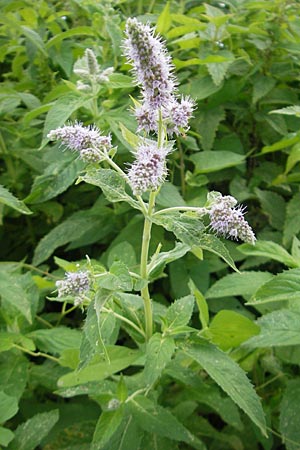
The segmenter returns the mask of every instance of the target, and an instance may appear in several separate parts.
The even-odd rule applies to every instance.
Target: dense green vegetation
[[[1,219],[0,308],[0,448],[12,450],[122,450],[217,449],[251,450],[300,449],[300,379],[300,188],[300,3],[295,0],[262,0],[190,1],[70,0],[63,2],[52,0],[0,0],[1,13],[0,54],[1,77],[0,94],[0,203]],[[179,92],[196,101],[189,131],[174,137],[174,151],[168,155],[168,177],[155,199],[156,214],[150,208],[152,195],[134,196],[112,164],[127,172],[140,138],[132,108],[141,97],[123,48],[125,23],[129,16],[150,24],[163,36],[175,68]],[[234,197],[247,208],[245,217],[258,238],[254,245],[216,237],[207,219],[194,213],[210,204],[217,192]],[[112,152],[99,164],[87,163],[58,142],[49,141],[49,131],[78,122],[99,127],[104,136],[111,134]],[[82,303],[72,295],[57,295],[66,273],[89,272],[91,289]],[[104,75],[100,81],[83,75],[87,68],[86,49],[92,50]],[[144,215],[152,224],[149,258],[141,262]],[[153,307],[154,330],[149,330],[144,309],[148,284]],[[157,211],[173,208],[168,215]]]

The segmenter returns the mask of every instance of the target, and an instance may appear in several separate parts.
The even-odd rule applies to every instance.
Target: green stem
[[[147,282],[146,286],[141,289],[141,294],[144,303],[145,319],[146,339],[147,341],[151,338],[153,331],[152,305],[148,286],[148,272],[147,267],[148,261],[149,249],[151,234],[152,222],[151,218],[153,210],[155,203],[156,192],[151,192],[149,197],[148,214],[145,218],[142,242],[141,261],[140,268],[141,278]]]
[[[103,307],[102,310],[103,311],[111,314],[115,316],[115,317],[131,326],[133,328],[140,334],[145,338],[145,334],[143,330],[138,327],[135,323],[123,316],[117,313],[111,309]]]
[[[33,352],[23,347],[16,344],[13,344],[14,347],[34,357],[38,357],[41,356],[56,362],[58,363],[59,361],[59,359],[45,353],[41,352]]]

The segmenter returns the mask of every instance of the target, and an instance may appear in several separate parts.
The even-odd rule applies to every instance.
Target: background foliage
[[[72,0],[66,2],[1,0],[1,30],[0,145],[1,260],[0,267],[1,304],[0,325],[0,445],[11,449],[149,449],[160,448],[257,449],[299,449],[300,375],[300,302],[300,223],[299,204],[300,118],[299,87],[300,3],[288,0],[258,1],[251,0],[156,2]],[[165,39],[174,62],[181,92],[197,100],[197,108],[188,135],[177,138],[177,151],[170,156],[169,179],[157,199],[159,206],[204,205],[209,189],[232,195],[247,206],[247,219],[259,237],[256,246],[225,242],[240,272],[234,272],[215,254],[204,251],[204,260],[199,252],[189,253],[178,245],[173,258],[164,260],[153,275],[152,295],[157,303],[157,317],[176,299],[185,298],[186,320],[181,326],[199,321],[198,313],[189,300],[191,290],[196,297],[202,326],[211,342],[224,351],[246,371],[262,400],[269,428],[268,440],[233,403],[233,381],[226,387],[231,398],[225,397],[218,385],[231,369],[217,352],[214,362],[186,351],[202,368],[199,378],[177,358],[171,360],[173,340],[163,344],[164,362],[154,371],[152,361],[139,361],[139,351],[131,348],[130,338],[123,332],[116,343],[113,334],[106,339],[115,365],[107,375],[107,365],[99,360],[96,373],[84,368],[76,375],[78,351],[90,317],[78,309],[67,309],[52,299],[56,280],[63,277],[64,272],[86,264],[85,255],[110,269],[117,259],[134,269],[139,262],[142,222],[138,213],[125,203],[110,203],[95,184],[75,183],[85,167],[74,155],[47,141],[47,133],[70,119],[88,124],[95,123],[106,133],[110,131],[118,151],[116,159],[121,165],[132,159],[128,142],[137,127],[130,110],[130,95],[138,96],[121,50],[124,24],[130,15],[155,24]],[[102,67],[115,67],[109,81],[93,92],[78,91],[73,66],[87,48],[93,49]],[[162,374],[160,389],[157,393],[161,407],[153,400],[138,395],[125,414],[134,418],[124,422],[119,409],[106,409],[111,400],[122,402],[138,374],[125,368],[134,363],[145,366],[145,377],[151,385]],[[174,247],[174,235],[158,226],[153,231],[153,254],[159,241],[166,252]],[[120,302],[134,307],[134,299],[125,293]],[[181,421],[201,442],[196,445]],[[115,429],[125,437],[121,444],[114,435]],[[116,325],[109,321],[107,326],[114,333]],[[125,379],[114,374],[122,371]],[[95,336],[85,336],[87,342]]]

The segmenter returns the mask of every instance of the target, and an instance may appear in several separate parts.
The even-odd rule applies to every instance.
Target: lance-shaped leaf
[[[257,395],[250,381],[241,367],[226,354],[213,345],[199,338],[195,338],[185,343],[183,349],[184,353],[199,363],[202,367],[211,377],[231,398],[250,418],[259,428],[264,435],[266,435],[266,426],[264,414],[259,397]]]
[[[24,202],[23,202],[17,198],[7,189],[1,185],[0,186],[0,203],[2,203],[24,214],[32,214],[32,211],[26,206]]]
[[[146,351],[146,359],[144,373],[145,382],[149,385],[151,385],[159,378],[163,371],[165,367],[171,359],[175,350],[175,343],[173,338],[169,336],[163,336],[159,333],[155,333],[151,338],[147,344]]]

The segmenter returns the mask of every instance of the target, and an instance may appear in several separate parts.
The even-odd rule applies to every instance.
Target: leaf
[[[16,398],[12,396],[8,395],[4,392],[0,390],[0,423],[4,423],[5,422],[16,414],[18,410],[18,402]]]
[[[298,379],[290,380],[288,382],[284,393],[282,399],[280,407],[280,423],[279,427],[283,443],[285,444],[287,450],[299,450],[300,434],[299,422],[300,410],[300,382],[299,377]]]
[[[0,427],[0,445],[2,445],[5,447],[11,442],[14,437],[14,433],[9,429],[5,428],[1,426]]]
[[[50,131],[63,126],[72,114],[75,111],[82,107],[87,100],[81,96],[77,96],[73,94],[69,94],[59,98],[48,112],[45,121],[43,133],[43,139],[41,145],[41,150],[50,140],[46,137]]]
[[[278,346],[300,345],[300,313],[295,311],[291,311],[287,309],[281,309],[283,310],[274,311],[259,318],[257,322],[260,327],[260,334],[249,339],[244,345],[250,348],[254,348]]]
[[[125,140],[130,146],[133,150],[136,150],[140,142],[140,137],[134,133],[129,130],[124,124],[120,123],[119,125],[122,135]]]
[[[64,350],[68,349],[79,348],[81,339],[81,331],[78,330],[60,326],[55,328],[47,329],[42,329],[33,331],[27,335],[35,341],[38,348],[43,351],[52,354],[56,354],[60,355]]]
[[[25,389],[28,377],[29,361],[24,357],[12,352],[5,352],[0,355],[0,390],[4,391],[8,395],[15,397],[19,400],[23,394]]]
[[[291,171],[294,166],[300,161],[300,144],[299,142],[293,146],[289,154],[286,164],[286,168],[284,173],[286,174]]]
[[[118,433],[118,430],[122,422],[124,414],[123,408],[119,408],[113,411],[106,411],[102,413],[96,425],[95,431],[93,436],[93,440],[91,446],[91,450],[103,450],[104,446],[108,443],[111,437],[116,433]]]
[[[253,92],[252,103],[254,104],[259,100],[269,93],[272,90],[276,83],[276,79],[262,75],[257,76],[259,77],[255,77],[253,87]]]
[[[183,198],[180,194],[177,187],[172,184],[169,182],[165,182],[162,186],[156,199],[156,204],[163,207],[183,206],[186,205],[186,204]]]
[[[167,33],[171,26],[172,20],[170,12],[170,6],[169,2],[167,2],[163,10],[159,16],[156,23],[156,30],[158,34],[164,35]]]
[[[222,62],[216,62],[212,61],[212,62],[207,64],[207,67],[208,71],[212,78],[215,85],[220,86],[223,81],[230,66],[234,60],[234,56],[231,52],[224,50],[219,54],[221,55],[210,55],[213,56],[219,56],[223,57],[227,59],[227,62],[226,60]]]
[[[256,292],[259,287],[274,277],[268,272],[248,271],[250,272],[245,272],[229,274],[222,278],[216,281],[208,290],[205,294],[206,299],[215,298],[221,298],[233,296],[240,296],[247,297],[252,295]]]
[[[119,73],[113,72],[115,73],[110,74],[109,76],[109,80],[106,85],[110,88],[115,89],[121,89],[132,88],[134,87],[132,77]]]
[[[161,375],[165,367],[169,362],[174,354],[175,348],[175,344],[174,339],[169,336],[163,336],[159,333],[157,333],[152,336],[147,344],[146,351],[146,359],[144,373],[144,377],[146,384],[150,386],[154,384]]]
[[[3,311],[10,315],[20,314],[29,322],[27,323],[32,323],[32,305],[31,292],[26,288],[22,282],[24,280],[24,276],[17,275],[13,276],[8,274],[4,272],[0,272],[0,286],[1,290],[0,293]]]
[[[95,32],[92,27],[88,26],[80,26],[73,28],[60,33],[54,34],[56,35],[47,41],[46,46],[47,50],[53,46],[56,46],[64,40],[71,38],[69,37],[79,36],[81,37],[85,35],[88,36],[95,36]]]
[[[186,355],[197,361],[210,376],[231,398],[249,417],[259,428],[266,437],[266,427],[264,415],[260,400],[245,373],[236,362],[235,362],[226,354],[213,345],[198,338],[193,341],[186,343],[183,350]]]
[[[37,32],[30,28],[25,26],[21,26],[21,29],[26,37],[31,43],[34,46],[43,54],[43,57],[48,58],[48,54],[44,43],[40,36]]]
[[[300,218],[299,211],[300,197],[300,193],[296,193],[293,197],[289,202],[287,206],[286,212],[286,216],[283,233],[283,241],[284,245],[289,245],[290,241],[292,240],[293,236],[298,234],[300,230]]]
[[[248,304],[254,305],[272,302],[276,301],[295,301],[299,299],[300,285],[300,268],[291,269],[275,276],[269,281],[260,287],[255,293]]]
[[[180,326],[187,325],[191,318],[193,312],[195,299],[193,295],[188,295],[184,297],[175,301],[167,310],[166,314],[163,320],[168,332],[170,332]]]
[[[125,201],[135,208],[140,210],[139,204],[129,195],[125,191],[125,182],[123,178],[116,171],[109,169],[91,169],[83,176],[79,179],[93,185],[100,187],[108,200],[112,202],[120,202]]]
[[[103,447],[103,450],[145,450],[144,446],[141,446],[141,441],[144,433],[137,425],[131,413],[124,418],[124,419],[117,431],[112,437],[106,446]]]
[[[0,203],[2,203],[24,214],[32,214],[32,212],[25,204],[25,203],[18,199],[12,194],[4,186],[0,185]]]
[[[208,305],[205,298],[202,294],[197,288],[196,286],[190,278],[188,285],[193,296],[195,297],[196,301],[199,311],[199,318],[203,329],[204,329],[208,326],[209,320],[209,310]]]
[[[132,291],[132,279],[129,273],[127,266],[121,261],[115,261],[112,265],[109,273],[105,274],[99,278],[98,282],[101,287],[105,289],[111,290]]]
[[[262,149],[261,153],[264,154],[281,150],[297,143],[300,141],[300,135],[296,133],[289,133],[286,137],[275,143],[271,145],[265,146]]]
[[[33,261],[33,265],[37,266],[50,257],[53,252],[59,247],[71,242],[78,240],[84,236],[90,231],[93,233],[95,241],[93,239],[92,242],[104,240],[111,232],[114,227],[113,213],[109,208],[101,207],[103,208],[78,211],[73,214],[63,222],[54,228],[40,240],[35,250]]]
[[[103,380],[113,374],[120,371],[133,364],[139,358],[141,354],[139,351],[124,347],[116,346],[106,346],[109,362],[104,357],[97,359],[79,372],[75,371],[62,376],[58,381],[58,387],[69,387],[90,382],[91,381],[96,381]]]
[[[228,310],[221,310],[213,318],[209,327],[209,336],[212,342],[220,347],[224,351],[237,347],[243,342],[250,338],[250,337],[259,333],[259,326],[246,317],[234,311]]]
[[[37,414],[20,425],[18,427],[15,432],[15,437],[13,441],[9,444],[8,450],[34,450],[38,447],[41,442],[48,434],[53,427],[59,419],[59,413],[58,409],[56,409],[51,411]]]
[[[140,427],[149,433],[172,439],[171,440],[186,442],[194,448],[201,450],[205,450],[204,444],[179,422],[174,415],[166,409],[154,403],[149,399],[143,396],[137,395],[129,402],[129,407],[136,421]]]
[[[162,252],[158,254],[155,253],[152,257],[148,266],[148,272],[149,280],[151,281],[155,279],[160,276],[164,269],[167,264],[178,259],[179,259],[183,256],[190,250],[189,246],[180,242],[175,242],[175,246],[173,249],[166,252]]]
[[[225,119],[225,114],[224,109],[221,105],[216,107],[202,110],[199,116],[200,121],[198,124],[198,129],[201,136],[201,143],[204,151],[208,151],[212,149],[214,142],[217,130],[221,121]],[[195,162],[193,158],[199,155],[201,153],[191,156],[192,161]]]
[[[32,186],[30,194],[26,197],[26,201],[31,204],[36,204],[44,202],[53,198],[65,191],[74,183],[84,166],[83,161],[76,159],[72,161],[63,158],[49,165],[43,174],[36,177]]]
[[[242,244],[238,246],[238,250],[242,252],[243,254],[251,256],[259,256],[278,261],[284,264],[289,267],[294,268],[300,266],[296,259],[291,256],[283,247],[276,243],[271,241],[265,241],[259,240],[255,242],[255,246],[247,244]]]
[[[202,151],[191,156],[190,159],[195,165],[198,173],[207,173],[214,172],[230,167],[236,166],[241,164],[245,161],[245,156],[240,154],[235,153],[228,151]]]
[[[202,78],[193,80],[189,83],[181,86],[181,92],[184,94],[189,95],[196,100],[202,100],[210,96],[221,89],[222,86],[217,86],[212,80],[210,76],[207,76]],[[184,61],[186,67],[194,63],[192,62],[193,61]],[[176,64],[176,60],[174,60],[174,63],[178,68],[178,64]]]
[[[285,215],[286,206],[284,198],[278,194],[274,192],[268,191],[264,191],[257,188],[256,187],[255,192],[261,204],[262,209],[263,213],[267,215],[269,219],[270,223],[275,229],[282,230],[284,225]]]
[[[269,114],[275,114],[292,115],[298,117],[300,117],[300,106],[298,105],[292,105],[294,106],[290,106],[283,108],[279,109],[270,111]]]

